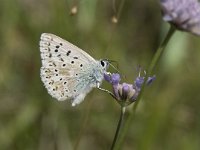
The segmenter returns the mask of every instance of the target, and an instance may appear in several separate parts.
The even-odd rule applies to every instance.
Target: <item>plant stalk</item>
[[[125,111],[126,107],[125,106],[121,106],[120,118],[119,119],[117,127],[113,141],[111,146],[110,150],[114,150],[117,140],[119,136],[120,130],[121,129],[124,118]]]
[[[144,82],[141,89],[140,94],[139,94],[137,99],[133,107],[131,114],[128,115],[127,120],[125,123],[124,128],[119,139],[117,144],[117,148],[115,149],[120,149],[120,145],[121,147],[124,140],[125,136],[128,131],[128,130],[130,127],[131,122],[133,117],[135,114],[135,112],[140,101],[143,95],[145,87],[146,84],[145,84],[148,78],[152,73],[154,69],[162,55],[163,51],[164,53],[165,48],[167,45],[172,36],[175,32],[175,27],[171,25],[171,26],[164,40],[159,47],[154,55],[152,60],[148,68]]]

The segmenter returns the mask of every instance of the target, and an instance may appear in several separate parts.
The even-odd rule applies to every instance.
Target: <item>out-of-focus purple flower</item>
[[[143,82],[144,84],[145,77],[140,77],[142,76],[137,77],[133,84],[124,83],[120,83],[121,78],[119,74],[115,73],[111,74],[112,73],[105,73],[104,75],[104,79],[110,83],[111,83],[113,90],[113,95],[114,97],[117,101],[119,103],[122,105],[126,105],[125,106],[130,104],[136,100],[138,96],[141,89]],[[146,83],[148,85],[152,83],[155,78],[155,76],[151,77],[148,77],[148,79]]]
[[[197,35],[200,35],[200,2],[199,4],[198,0],[160,0],[161,7],[163,16],[163,20],[169,22],[174,25],[179,29],[185,31],[190,32]]]

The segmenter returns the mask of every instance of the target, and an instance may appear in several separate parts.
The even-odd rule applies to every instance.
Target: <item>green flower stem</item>
[[[152,60],[148,68],[145,79],[144,83],[146,82],[148,78],[152,73],[159,60],[160,59],[163,52],[164,52],[165,48],[166,47],[168,43],[175,31],[176,30],[174,26],[171,26],[164,40],[154,55]],[[124,130],[123,128],[122,133],[120,137],[116,146],[116,149],[119,149],[122,144],[126,134],[127,133],[129,128],[131,124],[132,119],[134,115],[138,105],[144,92],[145,84],[142,85],[144,86],[142,86],[141,91],[137,99],[137,100],[134,105],[131,114],[129,114],[126,122],[125,123]]]
[[[154,55],[152,60],[148,68],[145,79],[144,83],[146,83],[147,80],[149,76],[151,76],[152,73],[159,60],[160,59],[163,52],[164,52],[165,48],[167,45],[169,41],[174,33],[176,29],[175,27],[171,25],[169,30],[164,40],[161,45],[160,45],[158,49]],[[139,103],[141,98],[143,95],[145,84],[143,84],[142,88],[137,100],[134,105],[133,109],[134,113]]]
[[[124,106],[125,107],[121,106],[121,111],[119,120],[115,134],[112,144],[110,150],[113,150],[115,147],[115,145],[119,136],[120,129],[121,129],[124,118],[125,111],[126,107]]]
[[[121,0],[119,8],[117,15],[117,16],[118,21],[121,15],[122,10],[125,2],[125,0]]]

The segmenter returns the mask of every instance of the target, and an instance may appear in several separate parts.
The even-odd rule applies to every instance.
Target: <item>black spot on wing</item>
[[[68,57],[70,55],[71,51],[69,50],[66,54]]]

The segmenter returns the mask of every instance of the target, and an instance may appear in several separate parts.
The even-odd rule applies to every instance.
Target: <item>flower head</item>
[[[199,4],[198,0],[160,0],[161,7],[163,16],[163,20],[169,22],[174,25],[179,29],[185,31],[190,32],[197,35],[200,35],[200,2]]]
[[[113,96],[117,101],[119,103],[124,106],[125,104],[125,106],[130,104],[136,100],[138,96],[145,79],[145,77],[142,77],[138,76],[134,82],[133,84],[124,83],[120,83],[121,78],[119,74],[115,73],[111,74],[112,73],[105,73],[104,75],[104,79],[112,85],[113,91]],[[151,84],[154,79],[155,81],[155,76],[151,77],[149,77],[146,83],[147,85]]]

